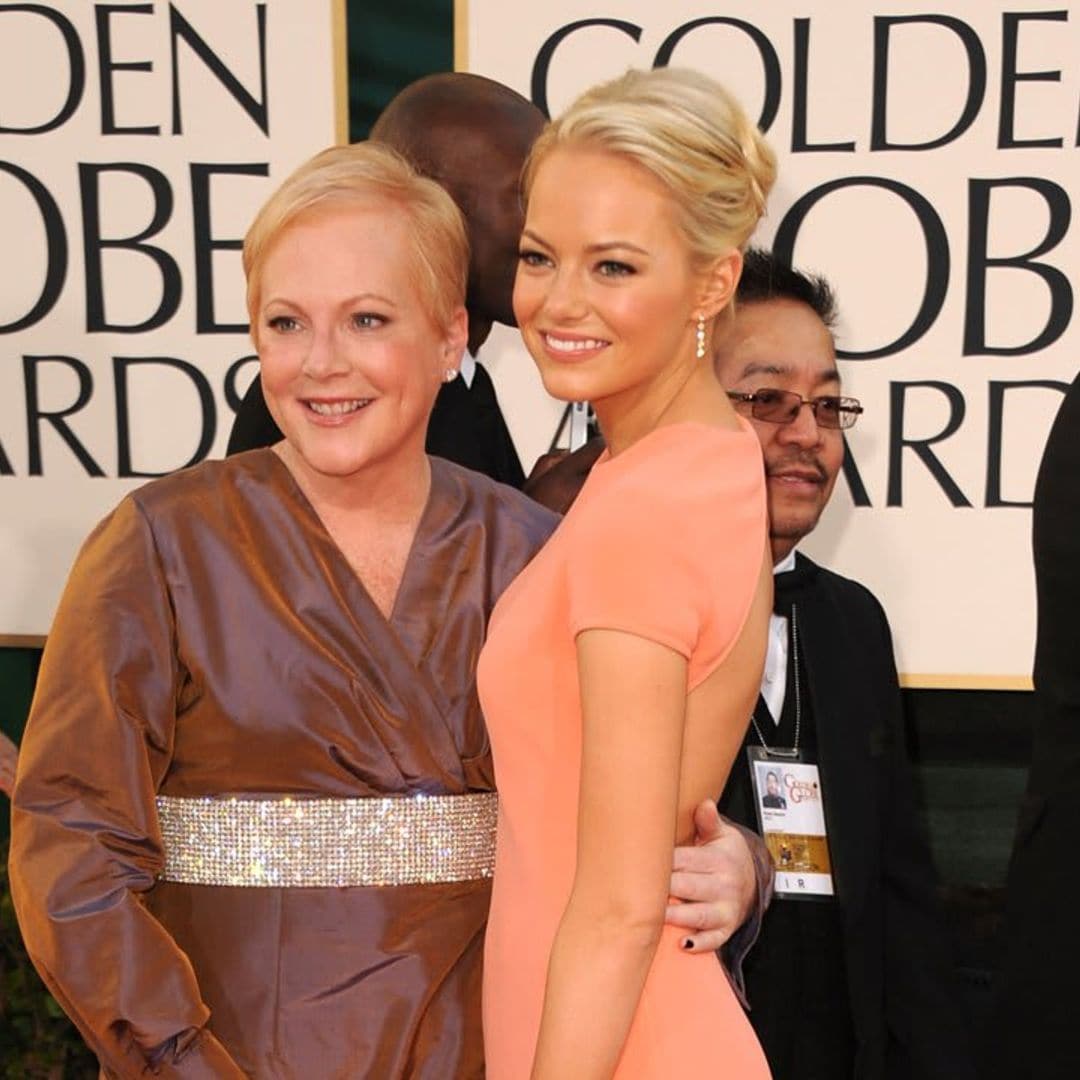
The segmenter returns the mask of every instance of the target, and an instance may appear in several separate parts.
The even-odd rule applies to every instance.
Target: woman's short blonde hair
[[[695,264],[705,267],[734,247],[743,248],[765,210],[766,200],[776,176],[776,159],[770,147],[735,99],[722,86],[705,75],[686,69],[664,68],[647,71],[629,70],[621,77],[588,90],[542,132],[533,146],[522,176],[526,200],[541,162],[554,150],[571,145],[608,151],[638,164],[662,182],[672,196]]]
[[[408,218],[411,235],[410,254],[419,291],[428,303],[428,312],[437,326],[446,329],[456,311],[464,304],[469,255],[465,224],[458,206],[438,183],[419,175],[401,155],[387,146],[370,141],[323,150],[290,175],[261,208],[244,238],[243,265],[247,281],[247,306],[253,329],[257,326],[256,314],[260,300],[261,275],[267,255],[280,235],[304,213],[330,206],[385,201],[400,207]]]

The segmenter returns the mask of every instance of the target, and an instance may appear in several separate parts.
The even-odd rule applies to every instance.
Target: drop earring
[[[699,360],[705,357],[705,344],[706,333],[705,328],[705,320],[703,316],[699,316],[697,321],[696,332],[696,356]]]

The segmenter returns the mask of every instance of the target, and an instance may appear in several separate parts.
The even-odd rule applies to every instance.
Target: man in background
[[[529,150],[545,119],[531,102],[504,85],[467,72],[431,75],[411,84],[391,100],[372,128],[370,137],[390,145],[408,159],[419,172],[439,182],[448,191],[465,217],[470,242],[470,262],[466,300],[469,319],[469,341],[457,378],[441,388],[431,417],[426,450],[520,489],[525,477],[490,378],[477,356],[496,321],[513,327],[512,293],[523,217],[519,191],[520,173]],[[228,454],[270,445],[282,437],[263,400],[260,378],[256,375],[238,411],[228,445]]]
[[[761,251],[749,251],[729,326],[717,335],[714,357],[718,377],[761,440],[766,471],[776,595],[762,689],[744,744],[755,757],[799,775],[822,808],[824,837],[796,838],[825,867],[825,873],[792,873],[778,853],[793,850],[785,833],[771,833],[778,864],[777,893],[745,968],[750,1017],[777,1080],[892,1080],[966,1080],[974,1074],[936,896],[936,878],[919,820],[905,743],[901,701],[888,624],[880,605],[867,589],[796,554],[796,547],[816,526],[834,488],[844,455],[843,433],[863,411],[856,400],[843,396],[831,329],[836,317],[834,297],[824,280],[803,275]],[[758,827],[749,755],[739,755],[720,801],[721,812],[747,826]]]

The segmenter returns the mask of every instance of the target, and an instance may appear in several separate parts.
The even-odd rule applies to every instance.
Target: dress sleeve
[[[764,494],[760,453],[755,440],[752,446],[739,440],[727,454],[718,453],[715,443],[707,442],[675,456],[669,453],[635,465],[635,475],[620,476],[584,509],[569,562],[567,587],[571,629],[575,635],[592,628],[628,632],[666,646],[694,662],[693,682],[720,663],[738,636],[752,601],[765,549]],[[620,464],[617,459],[601,468]]]
[[[13,803],[10,876],[13,899],[28,952],[51,992],[72,1018],[109,1076],[138,1077],[149,1068],[162,1077],[240,1077],[244,1075],[206,1027],[209,1016],[188,958],[142,903],[164,862],[154,797],[171,760],[178,691],[182,680],[169,595],[149,523],[130,497],[93,532],[76,560],[47,641],[33,705],[21,749]]]

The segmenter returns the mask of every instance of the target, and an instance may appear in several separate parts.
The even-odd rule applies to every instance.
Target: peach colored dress
[[[495,881],[485,949],[484,1032],[488,1080],[528,1080],[537,1041],[549,954],[574,878],[582,724],[574,636],[589,628],[619,629],[667,645],[688,658],[688,694],[725,659],[745,623],[758,579],[767,535],[764,478],[759,442],[745,421],[738,432],[687,421],[658,428],[614,458],[601,457],[574,506],[549,541],[503,595],[493,614],[479,665],[479,689],[493,747],[500,806]],[[712,1080],[762,1080],[770,1075],[763,1053],[715,955],[681,952],[679,930],[666,926],[615,1075],[621,1080],[708,1077]]]

